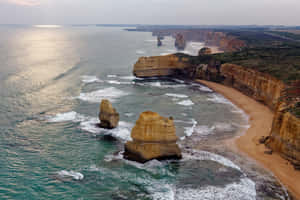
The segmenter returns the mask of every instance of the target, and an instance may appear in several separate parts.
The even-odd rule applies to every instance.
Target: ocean
[[[237,135],[239,130],[248,128],[248,120],[246,114],[221,95],[200,84],[176,79],[140,79],[132,75],[133,66],[140,56],[164,55],[176,52],[173,38],[166,36],[161,47],[156,47],[156,38],[146,32],[128,32],[120,28],[88,26],[81,27],[63,26],[4,26],[0,27],[0,199],[92,199],[115,200],[121,199],[150,200],[188,199],[223,200],[288,199],[284,189],[276,182],[272,176],[259,168],[255,163],[221,148],[208,148],[221,145],[223,141]],[[176,133],[180,139],[178,143],[183,151],[183,159],[179,161],[174,160],[164,161],[153,160],[144,164],[124,160],[122,154],[124,143],[131,139],[130,132],[140,114],[147,110],[155,111],[166,117],[173,116],[176,127]],[[97,128],[100,101],[108,98],[120,114],[119,128],[110,130]],[[184,53],[195,55],[204,44],[190,41]],[[266,180],[272,189],[264,188]],[[196,148],[202,145],[207,148]]]

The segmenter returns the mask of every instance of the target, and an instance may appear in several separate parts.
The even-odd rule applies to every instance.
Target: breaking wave
[[[113,87],[108,87],[110,88],[106,88],[95,91],[88,93],[79,93],[81,94],[77,97],[75,98],[82,100],[82,101],[86,101],[91,102],[98,103],[103,99],[108,99],[113,102],[114,101],[118,98],[124,96],[128,95],[128,93],[123,91],[119,89],[117,89]]]
[[[84,175],[78,172],[72,171],[73,170],[69,171],[64,170],[57,172],[58,178],[64,179],[67,178],[71,178],[75,180],[83,180],[84,176]]]
[[[73,111],[72,112],[62,113],[60,113],[52,117],[48,116],[48,122],[56,123],[61,122],[65,122],[70,121],[76,123],[80,123],[79,125],[80,129],[94,134],[95,135],[109,135],[116,138],[126,141],[128,141],[132,140],[130,135],[133,124],[127,122],[121,121],[120,120],[119,125],[117,128],[113,129],[106,129],[98,127],[99,121],[97,118],[82,115]]]

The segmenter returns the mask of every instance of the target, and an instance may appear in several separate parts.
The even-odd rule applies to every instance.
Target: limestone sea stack
[[[157,45],[158,47],[162,46],[162,42],[160,37],[158,35],[157,40]]]
[[[100,127],[108,129],[112,129],[117,127],[118,126],[119,118],[119,114],[116,110],[112,105],[109,100],[105,99],[104,98],[101,102],[100,108],[99,119],[101,121],[100,123]]]
[[[198,53],[198,56],[200,56],[212,54],[212,50],[210,48],[206,47],[203,47],[205,48],[201,48]]]
[[[177,35],[176,33],[175,40],[175,47],[179,50],[184,50],[186,46],[186,40],[185,40],[183,35],[179,33]]]
[[[127,159],[137,161],[143,163],[153,159],[161,160],[170,158],[175,159],[181,159],[181,151],[176,142],[178,138],[176,134],[174,123],[172,118],[166,118],[161,116],[157,113],[148,111],[142,113],[136,123],[136,124],[132,130],[131,135],[133,141],[130,141],[125,144],[125,150],[124,157]]]

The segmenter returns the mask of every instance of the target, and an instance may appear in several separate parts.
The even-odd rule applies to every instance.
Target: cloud
[[[40,1],[38,0],[0,0],[0,3],[4,3],[13,4],[21,6],[36,6],[40,5]]]

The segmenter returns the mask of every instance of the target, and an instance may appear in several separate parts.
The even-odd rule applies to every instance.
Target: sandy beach
[[[269,155],[264,153],[267,149],[263,144],[259,144],[258,140],[263,136],[268,136],[272,125],[273,113],[268,107],[256,101],[236,90],[232,88],[219,84],[212,82],[201,80],[196,81],[203,84],[217,92],[221,94],[247,113],[249,117],[250,128],[246,132],[244,135],[235,138],[231,140],[227,143],[230,148],[235,151],[240,151],[246,154],[250,157],[255,160],[265,168],[271,171],[275,176],[291,193],[296,200],[300,199],[300,171],[296,171],[290,163],[286,160],[282,158],[279,154],[275,153]]]

